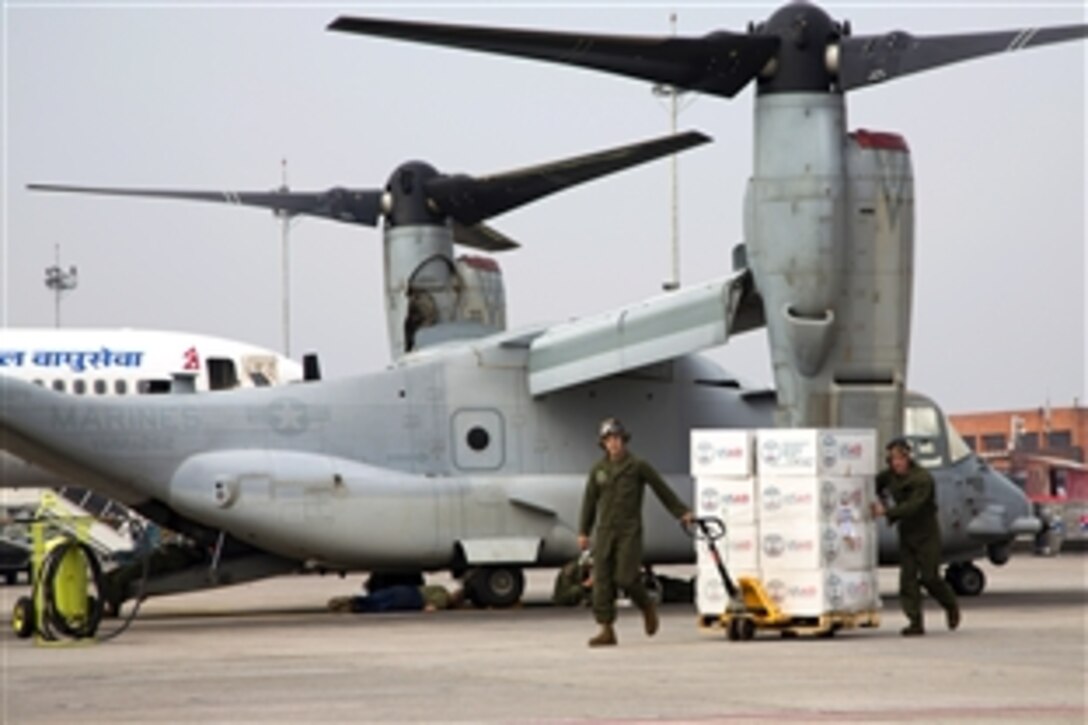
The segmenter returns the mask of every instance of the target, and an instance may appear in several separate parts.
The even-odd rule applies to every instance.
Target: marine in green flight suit
[[[690,522],[693,515],[651,465],[626,450],[630,436],[618,420],[610,418],[602,422],[598,441],[607,454],[589,471],[579,520],[579,546],[584,551],[589,545],[589,535],[594,533],[592,550],[594,573],[592,603],[595,618],[602,630],[588,642],[591,647],[613,645],[617,643],[613,626],[616,616],[615,600],[618,588],[622,588],[643,614],[646,634],[652,636],[658,629],[658,619],[654,605],[641,580],[642,550],[642,506],[644,489],[648,485],[668,511],[678,518]]]
[[[945,609],[948,628],[954,630],[960,624],[960,611],[953,591],[939,575],[941,556],[941,544],[936,501],[934,480],[931,474],[912,460],[910,445],[905,439],[896,438],[887,445],[889,467],[876,476],[878,498],[890,497],[895,504],[888,508],[878,501],[874,503],[873,512],[875,516],[885,515],[889,523],[898,525],[900,568],[900,603],[910,623],[901,631],[904,636],[924,635],[921,586]]]

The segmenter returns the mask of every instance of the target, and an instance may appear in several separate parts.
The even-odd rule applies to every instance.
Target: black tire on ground
[[[755,636],[756,628],[754,621],[749,618],[743,618],[738,620],[738,632],[741,640],[744,641],[752,640]]]
[[[519,601],[524,590],[524,576],[522,570],[516,567],[481,567],[470,571],[465,578],[465,594],[477,606],[503,608],[513,606]]]
[[[17,637],[24,639],[32,636],[35,629],[35,614],[33,601],[30,597],[24,596],[17,599],[14,606],[12,616],[12,627]]]
[[[955,593],[961,596],[979,596],[985,588],[986,580],[984,572],[971,562],[958,564],[951,564],[946,568],[945,578]]]
[[[726,633],[727,638],[731,641],[737,641],[741,639],[740,626],[740,619],[736,618],[731,618],[728,623]]]

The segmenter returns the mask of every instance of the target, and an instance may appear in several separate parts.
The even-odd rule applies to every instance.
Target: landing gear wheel
[[[972,563],[949,565],[946,571],[945,579],[957,594],[963,596],[979,596],[985,588],[986,580],[984,572],[978,567]]]
[[[524,590],[524,576],[520,568],[494,567],[485,567],[471,570],[465,578],[465,590],[468,597],[476,606],[485,607],[507,608],[518,602]]]
[[[35,616],[33,600],[29,597],[24,596],[18,598],[15,603],[13,610],[11,623],[15,634],[19,638],[24,639],[33,636],[35,625]]]

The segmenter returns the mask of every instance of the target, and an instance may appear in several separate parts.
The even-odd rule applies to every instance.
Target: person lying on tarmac
[[[556,576],[552,599],[553,604],[560,606],[572,606],[587,605],[591,603],[593,581],[592,574],[592,560],[584,551],[583,555],[565,564],[559,571]]]
[[[328,610],[335,612],[374,613],[400,611],[421,611],[430,612],[461,607],[464,602],[463,589],[449,590],[439,585],[412,586],[408,585],[393,585],[379,589],[368,594],[336,597],[331,598],[328,603]]]

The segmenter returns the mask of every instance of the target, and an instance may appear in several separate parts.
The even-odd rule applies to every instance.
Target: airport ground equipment
[[[89,542],[89,533],[93,518],[86,516],[72,515],[58,504],[56,494],[50,491],[43,494],[41,503],[30,525],[32,546],[31,567],[32,595],[18,598],[13,609],[12,627],[19,638],[35,636],[38,644],[94,639],[102,616],[103,598],[103,576],[101,563],[96,552]],[[92,587],[97,596],[88,593]]]
[[[99,626],[106,611],[107,597],[106,577],[101,558],[102,554],[92,536],[93,517],[85,514],[76,514],[62,504],[54,491],[47,491],[42,494],[41,503],[29,524],[31,539],[31,595],[17,598],[13,608],[11,624],[17,637],[27,639],[35,636],[37,644],[53,645],[78,642],[106,641],[118,636],[128,628],[138,613],[147,576],[147,552],[142,556],[143,572],[138,587],[137,602],[123,622],[111,632],[100,636]],[[139,534],[136,538],[146,544],[143,528],[137,520],[131,524]]]
[[[706,629],[721,628],[730,641],[744,641],[753,639],[758,631],[776,631],[783,637],[793,637],[801,635],[832,636],[839,630],[860,627],[878,627],[880,622],[879,613],[873,611],[854,613],[828,613],[815,617],[793,617],[779,607],[758,577],[742,576],[734,583],[715,543],[727,535],[726,525],[721,519],[714,517],[698,517],[689,531],[695,539],[706,541],[711,558],[730,597],[723,612],[717,616],[699,616],[699,625]]]

